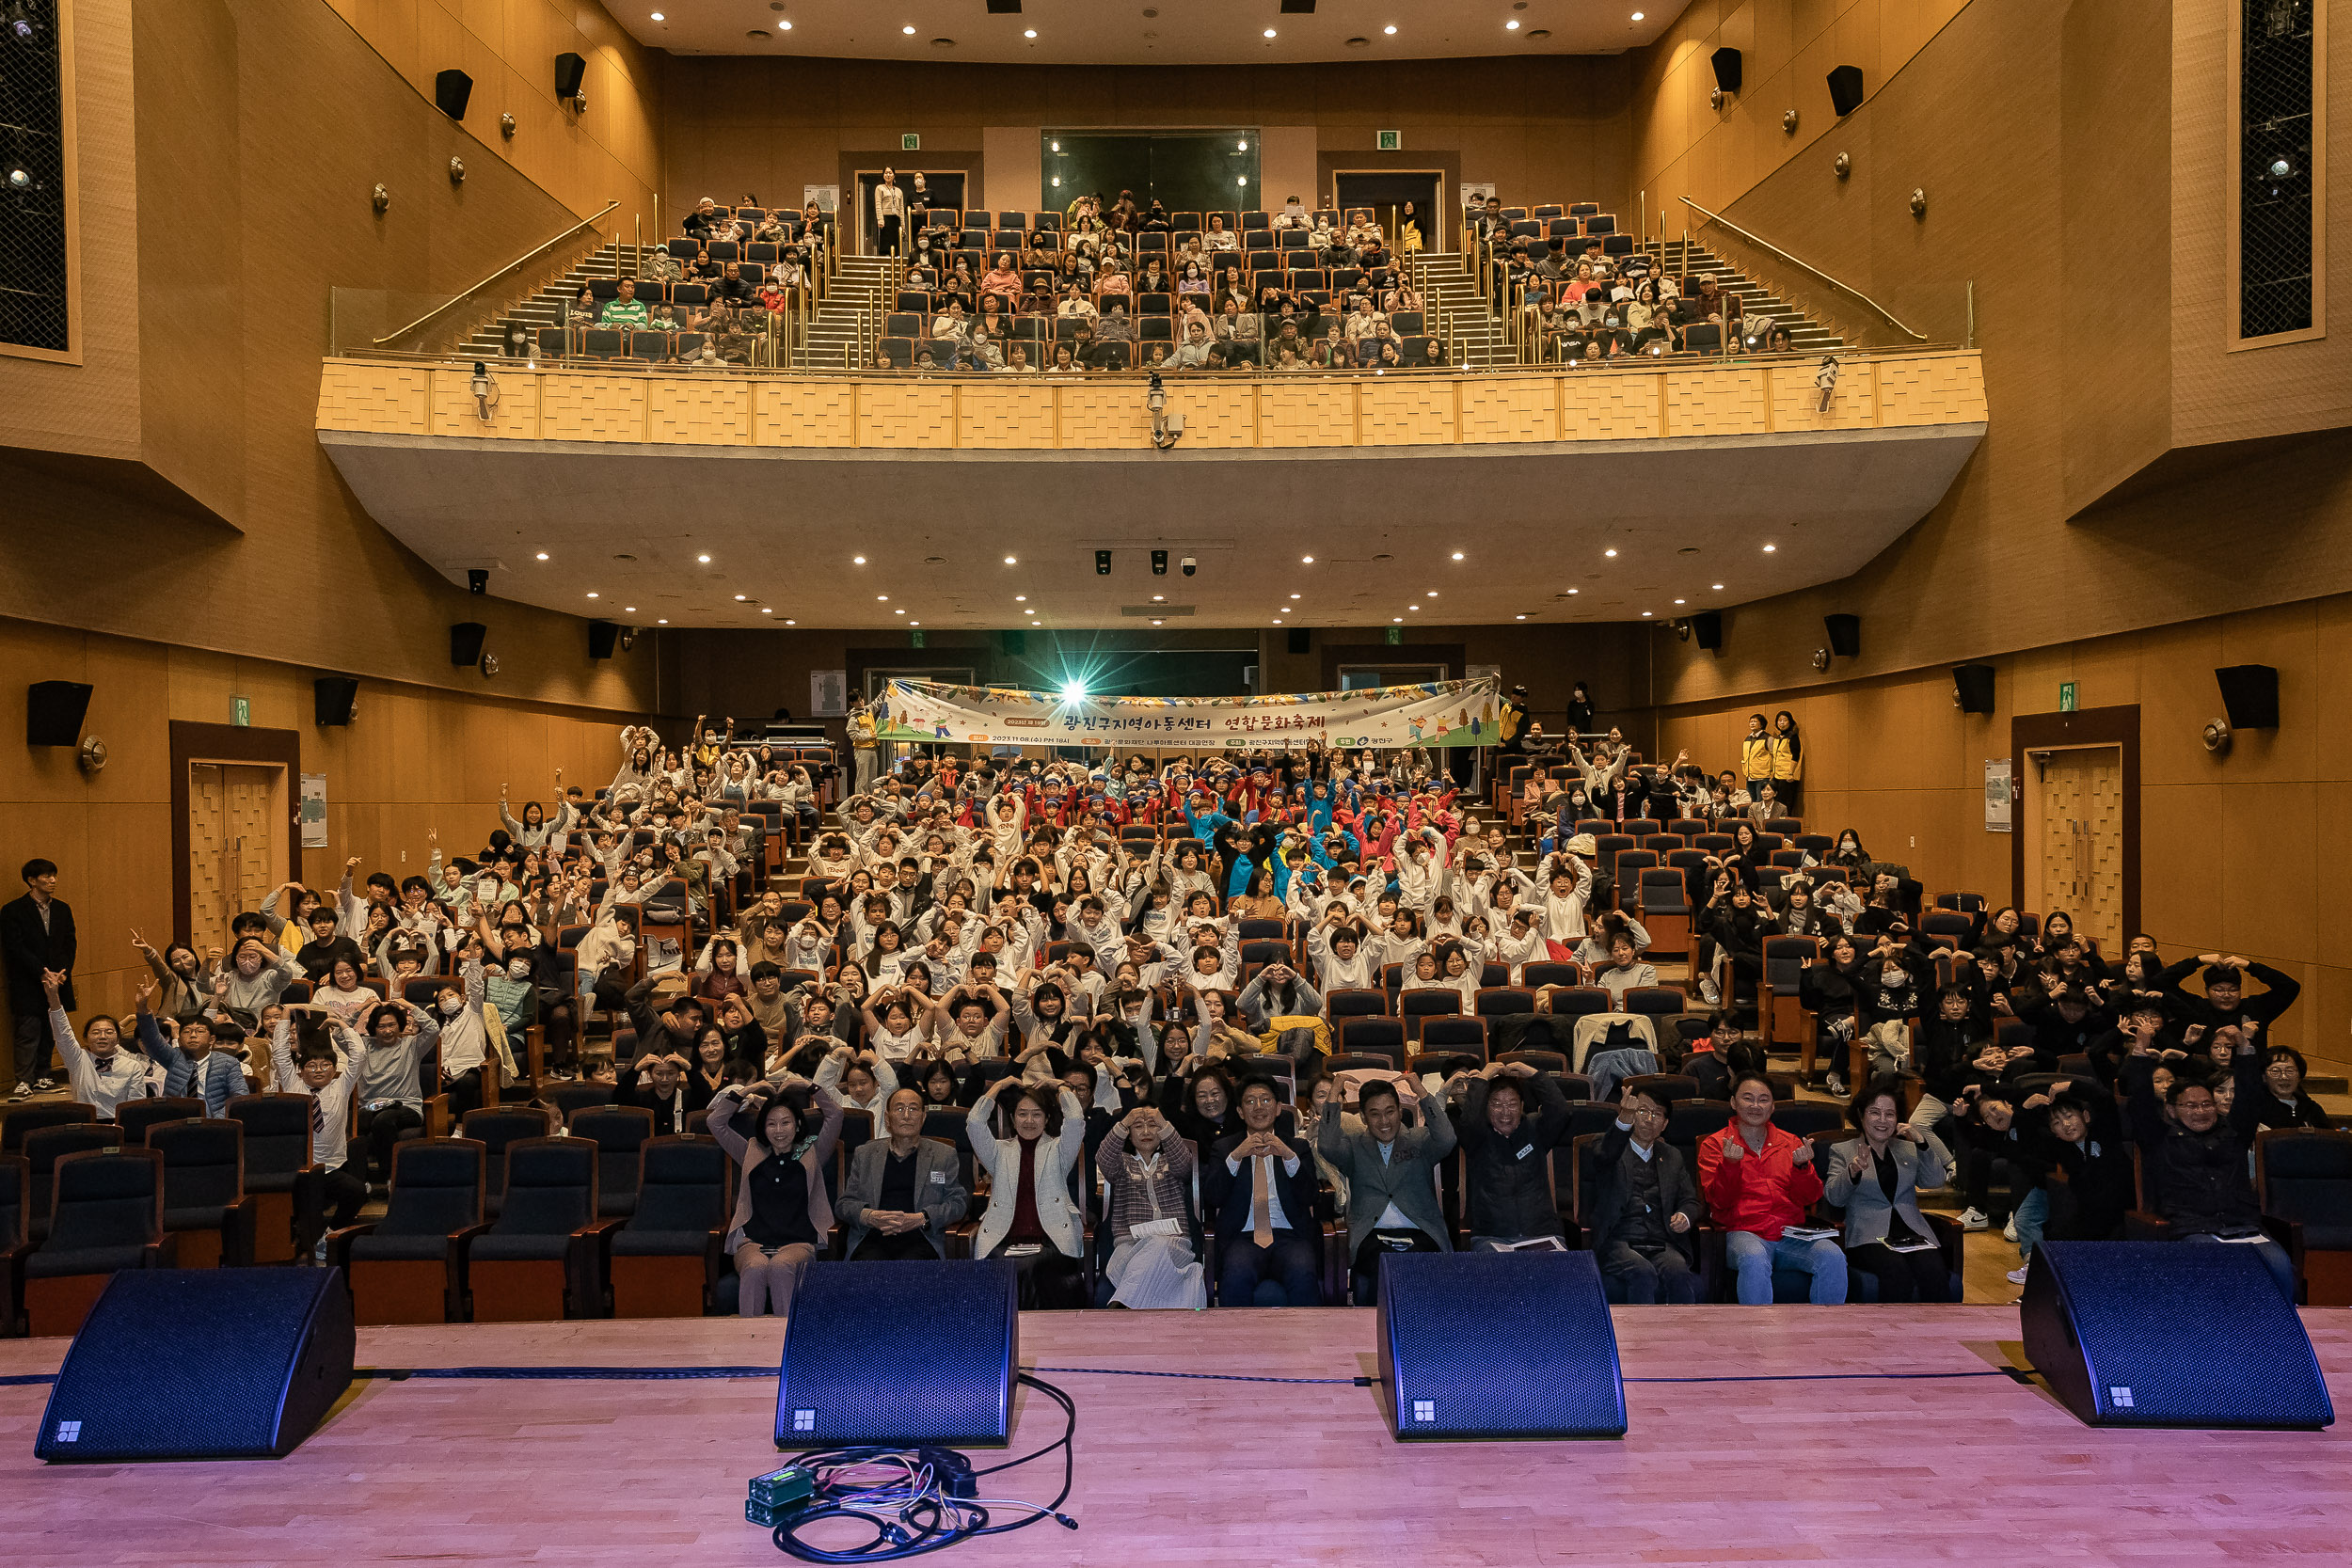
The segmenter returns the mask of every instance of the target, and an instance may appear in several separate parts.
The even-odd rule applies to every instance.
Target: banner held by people
[[[1497,743],[1502,705],[1496,678],[1435,682],[1341,691],[1219,698],[1111,697],[892,680],[873,705],[880,740],[935,744],[1094,746],[1159,751],[1304,747],[1311,741],[1330,748],[1473,747]]]

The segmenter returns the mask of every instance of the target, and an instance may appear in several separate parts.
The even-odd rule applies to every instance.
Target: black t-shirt
[[[884,1175],[876,1207],[894,1212],[913,1212],[918,1210],[915,1194],[915,1172],[917,1150],[912,1149],[903,1156],[894,1153],[886,1153]]]
[[[778,1247],[798,1243],[815,1245],[818,1240],[811,1223],[805,1169],[799,1161],[784,1154],[772,1154],[753,1170],[748,1178],[753,1208],[752,1218],[744,1229],[747,1239],[765,1247]]]

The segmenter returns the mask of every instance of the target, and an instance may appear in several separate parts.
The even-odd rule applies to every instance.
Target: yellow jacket
[[[1744,779],[1754,783],[1774,778],[1772,737],[1768,735],[1745,736],[1741,743],[1742,769]]]
[[[1773,734],[1769,740],[1771,777],[1778,783],[1795,782],[1802,779],[1802,750],[1795,736]]]

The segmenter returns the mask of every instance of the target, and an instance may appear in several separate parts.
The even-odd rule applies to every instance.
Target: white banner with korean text
[[[980,745],[1083,746],[1141,751],[1303,748],[1311,741],[1334,749],[1483,746],[1496,744],[1502,706],[1498,678],[1437,682],[1343,691],[1216,698],[1104,697],[893,680],[874,704],[879,738],[886,741]]]

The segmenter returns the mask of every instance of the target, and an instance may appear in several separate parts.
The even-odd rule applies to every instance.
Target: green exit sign
[[[1386,642],[1392,645],[1403,643],[1402,626],[1392,625],[1386,629]]]
[[[2065,682],[2059,687],[2058,712],[2073,712],[2078,709],[2076,683]]]
[[[927,632],[919,629],[911,630],[911,646],[914,648],[923,648],[927,646]]]
[[[1396,130],[1378,130],[1376,134],[1376,150],[1392,151],[1401,150],[1401,133]]]
[[[232,696],[230,704],[231,721],[234,726],[249,726],[250,718],[249,702],[247,698],[243,696]]]
[[[918,134],[913,133],[902,134],[900,144],[902,151],[913,151],[919,150],[920,145],[920,138]]]

